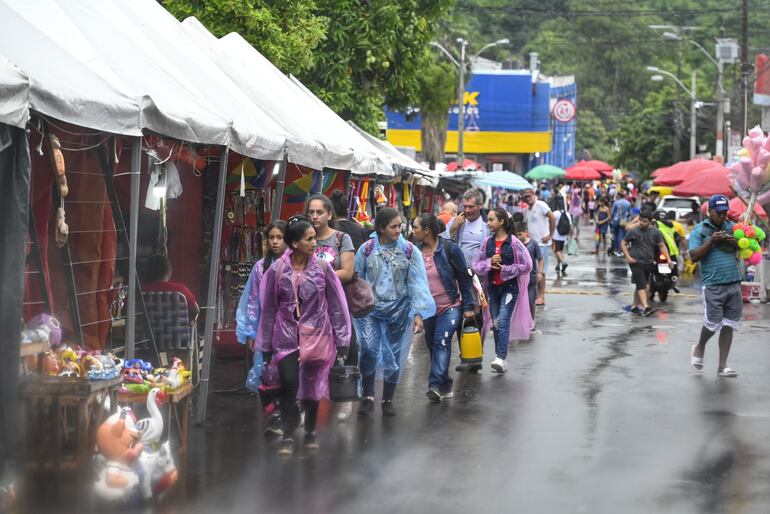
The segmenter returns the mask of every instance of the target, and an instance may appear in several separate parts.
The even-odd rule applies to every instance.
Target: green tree
[[[452,103],[456,101],[457,69],[445,60],[431,62],[419,79],[420,87],[419,91],[421,124],[421,142],[423,158],[430,163],[431,168],[435,167],[435,162],[443,162],[448,120],[448,111]]]
[[[299,78],[344,119],[351,119],[368,131],[377,133],[377,121],[384,119],[383,106],[387,105],[393,110],[403,110],[420,104],[421,76],[432,63],[432,58],[426,49],[439,28],[438,21],[446,16],[453,4],[454,0],[317,0],[319,14],[330,20],[326,38],[317,48],[315,65],[300,74]]]
[[[607,161],[612,160],[613,152],[608,140],[608,135],[603,122],[593,111],[580,109],[576,121],[576,138],[575,145],[576,157],[584,150],[590,152],[592,158]]]
[[[237,32],[248,41],[276,66],[286,73],[296,74],[312,67],[315,62],[315,51],[320,42],[324,40],[329,20],[317,12],[314,0],[284,0],[272,2],[265,0],[162,0],[162,5],[179,20],[195,15],[214,35],[221,37],[233,32]]]
[[[614,164],[625,169],[637,171],[646,177],[655,169],[664,166],[670,165],[672,161],[672,142],[673,126],[672,122],[674,90],[669,85],[658,92],[650,92],[642,103],[634,99],[630,100],[628,113],[619,120],[617,128],[613,134],[618,146],[617,152],[614,158]]]

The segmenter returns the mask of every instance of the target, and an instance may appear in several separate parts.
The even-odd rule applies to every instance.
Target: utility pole
[[[717,78],[717,111],[716,130],[715,151],[715,155],[721,156],[724,162],[725,157],[724,154],[724,102],[723,71],[723,61],[720,59],[717,60],[718,73]]]
[[[750,71],[750,67],[748,51],[748,0],[742,0],[742,26],[741,49],[741,94],[742,116],[742,127],[744,136],[748,131],[748,82]]]
[[[696,97],[696,70],[693,70],[691,77],[691,108],[690,131],[690,159],[694,159],[697,152],[696,137],[697,139],[697,111],[696,106],[697,102]]]
[[[458,146],[457,159],[458,169],[462,168],[464,160],[464,113],[465,77],[465,71],[466,63],[465,59],[466,47],[468,43],[465,39],[459,38],[457,41],[460,45],[460,52],[458,90]]]

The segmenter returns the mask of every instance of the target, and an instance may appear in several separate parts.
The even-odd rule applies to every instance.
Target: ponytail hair
[[[270,232],[275,228],[279,229],[285,236],[286,224],[284,221],[280,220],[270,221],[264,232],[264,238],[267,242]],[[275,256],[268,250],[266,253],[263,264],[263,272],[266,272],[269,268],[271,264],[275,261],[277,257]]]
[[[515,224],[513,220],[509,214],[506,210],[500,207],[497,207],[490,210],[490,213],[494,212],[497,218],[503,221],[503,225],[502,227],[507,234],[511,235],[515,235]]]

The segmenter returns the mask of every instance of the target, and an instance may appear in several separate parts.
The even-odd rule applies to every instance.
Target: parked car
[[[686,221],[693,217],[694,214],[699,217],[700,213],[700,201],[697,196],[685,197],[671,195],[667,195],[660,198],[658,202],[657,208],[667,212],[672,210],[676,212],[677,220],[682,221],[682,220]]]

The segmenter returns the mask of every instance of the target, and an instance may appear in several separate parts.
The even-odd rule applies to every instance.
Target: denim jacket
[[[462,311],[472,311],[474,307],[474,297],[472,291],[472,281],[470,272],[462,251],[456,243],[443,237],[439,237],[439,243],[434,253],[433,261],[446,292],[452,302],[456,301],[459,295],[462,299]]]

